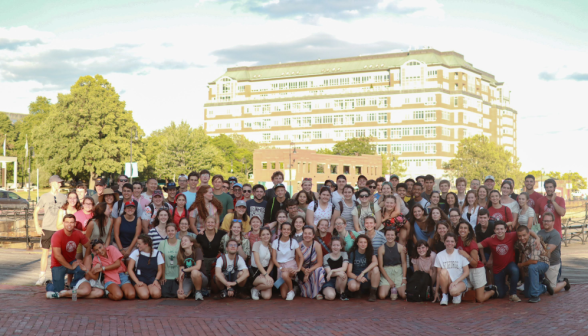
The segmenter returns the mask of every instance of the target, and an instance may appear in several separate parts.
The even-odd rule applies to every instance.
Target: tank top
[[[111,228],[112,219],[111,218],[107,218],[107,222],[105,227],[104,230],[104,234],[102,237],[100,234],[100,229],[97,222],[98,221],[94,221],[94,225],[92,233],[90,237],[90,241],[92,241],[96,239],[98,239],[102,240],[105,244],[110,245],[110,242],[105,241]],[[122,227],[122,220],[121,222],[121,229]],[[134,238],[134,233],[133,236]],[[122,244],[122,239],[121,242]]]
[[[124,215],[121,218],[121,222],[119,230],[119,237],[122,247],[125,248],[129,246],[132,242],[134,238],[136,233],[137,221],[138,217],[136,215],[132,221],[127,221]]]
[[[395,242],[394,246],[390,247],[386,244],[384,244],[385,250],[385,252],[383,256],[383,265],[386,266],[396,266],[400,264],[401,264],[401,257],[399,252],[398,251],[398,247],[396,243]]]

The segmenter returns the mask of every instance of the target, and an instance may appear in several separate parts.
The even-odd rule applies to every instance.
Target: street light
[[[133,179],[133,168],[132,164],[133,162],[132,155],[133,151],[132,148],[133,139],[138,140],[138,134],[136,126],[132,126],[130,136],[130,182],[132,185]]]
[[[292,151],[292,146],[295,145],[293,142],[290,142],[289,147],[289,183],[292,193],[294,192],[292,184],[292,154],[296,154],[296,149],[294,146],[294,151]]]
[[[29,150],[30,153],[28,153],[29,160],[28,161],[29,165],[28,170],[28,196],[27,200],[30,202],[31,201],[31,197],[30,193],[31,189],[31,156],[34,156],[34,147],[32,146],[30,146],[28,150]]]

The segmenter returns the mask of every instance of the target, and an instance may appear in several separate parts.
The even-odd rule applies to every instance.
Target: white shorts
[[[550,284],[554,289],[557,284],[559,270],[561,266],[561,264],[556,264],[558,265],[554,265],[550,266],[545,274],[545,277],[549,280]]]
[[[479,268],[470,268],[470,273],[468,277],[470,285],[474,290],[483,287],[487,284],[485,267],[481,267]]]
[[[79,289],[79,286],[84,283],[87,282],[91,284],[89,285],[93,288],[104,289],[104,285],[100,282],[96,280],[93,279],[87,280],[85,277],[80,280],[77,283],[74,287],[75,290]]]

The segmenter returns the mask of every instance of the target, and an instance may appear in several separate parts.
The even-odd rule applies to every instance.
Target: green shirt
[[[361,234],[355,231],[347,231],[347,234],[344,239],[345,241],[345,248],[344,248],[346,252],[349,252],[353,245],[355,240]],[[353,236],[354,237],[356,238],[354,240]]]
[[[228,210],[233,210],[234,208],[233,199],[230,195],[226,193],[221,193],[223,194],[217,195],[215,193],[214,197],[218,200],[219,200],[223,207],[222,211],[220,215],[220,223],[222,223],[224,218],[227,213]]]
[[[176,244],[172,246],[168,242],[168,240],[164,240],[159,244],[158,249],[160,252],[164,254],[165,260],[165,279],[170,280],[177,279],[179,275],[179,266],[177,262],[177,256],[180,246],[180,242],[181,241],[177,240]]]

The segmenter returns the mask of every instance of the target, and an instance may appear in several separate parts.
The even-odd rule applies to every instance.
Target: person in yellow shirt
[[[246,200],[238,200],[235,205],[235,209],[234,213],[227,213],[223,221],[220,229],[228,232],[232,223],[233,219],[238,219],[242,220],[243,226],[243,233],[247,233],[251,230],[250,219],[246,212],[247,207],[246,206]]]

